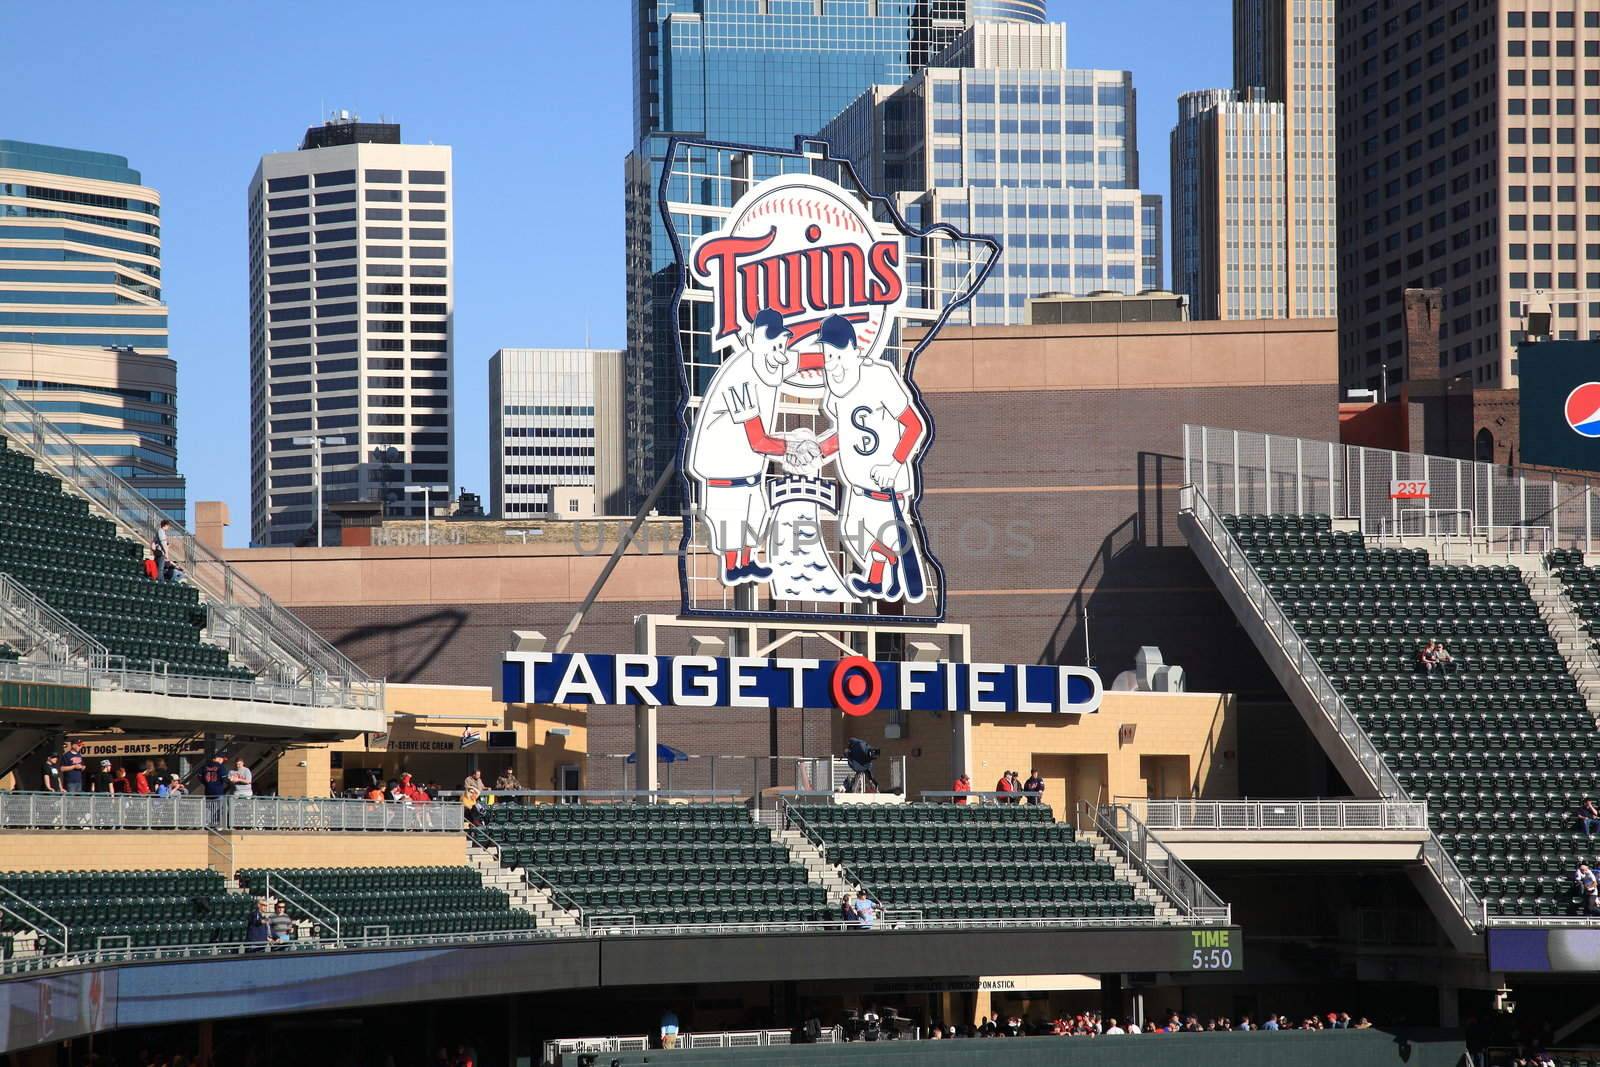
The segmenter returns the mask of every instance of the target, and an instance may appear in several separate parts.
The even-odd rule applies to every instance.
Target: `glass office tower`
[[[878,86],[858,98],[821,132],[839,155],[851,160],[871,188],[894,195],[899,211],[916,227],[945,222],[963,231],[998,237],[1006,251],[1002,263],[955,321],[983,324],[1024,324],[1027,298],[1047,293],[1137,292],[1162,286],[1161,197],[1139,191],[1135,93],[1129,72],[1066,69],[1065,27],[982,24],[966,29],[933,64],[900,87]],[[927,250],[938,290],[951,291],[970,269],[966,251],[935,237]]]
[[[626,160],[628,476],[635,506],[648,493],[677,448],[678,372],[669,302],[676,285],[673,250],[655,202],[666,150],[674,134],[792,151],[797,136],[812,136],[861,93],[874,84],[899,84],[923,67],[973,22],[993,20],[1043,24],[1046,0],[634,0],[634,148]],[[659,508],[674,509],[680,501],[670,482]]]
[[[0,139],[0,382],[45,414],[64,433],[180,522],[185,518],[185,482],[177,473],[175,367],[169,353],[167,308],[161,298],[160,196],[122,156]]]

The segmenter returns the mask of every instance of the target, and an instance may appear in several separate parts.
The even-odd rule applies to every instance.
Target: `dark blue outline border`
[[[832,156],[830,143],[819,138],[796,136],[794,150],[675,136],[667,141],[658,188],[657,207],[673,249],[678,276],[671,304],[673,344],[680,381],[678,415],[677,472],[686,508],[692,491],[685,467],[688,428],[686,416],[690,387],[687,362],[678,321],[682,296],[688,282],[684,248],[668,207],[667,191],[679,147],[762,154],[840,165],[871,204],[881,205],[904,238],[924,238],[940,232],[956,240],[986,244],[993,253],[965,294],[949,302],[915,347],[904,356],[903,375],[915,402],[928,416],[928,440],[921,453],[924,458],[938,437],[934,418],[924,403],[913,374],[917,356],[940,332],[953,312],[971,301],[1000,260],[1004,245],[993,235],[965,233],[946,223],[935,223],[920,231],[910,226],[888,198],[869,191],[849,160]],[[948,590],[944,569],[934,552],[919,512],[923,488],[921,458],[917,468],[917,490],[908,507],[908,518],[921,542],[925,558],[937,580],[937,614],[896,616],[858,615],[847,612],[814,613],[755,610],[691,608],[686,558],[692,536],[694,515],[684,510],[678,557],[681,616],[818,623],[884,618],[899,624],[938,624],[946,619]],[[821,146],[820,159],[806,147]],[[936,289],[936,281],[925,280],[925,285]]]

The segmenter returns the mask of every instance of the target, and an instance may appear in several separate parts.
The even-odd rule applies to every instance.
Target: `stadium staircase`
[[[773,836],[770,830],[754,822],[742,804],[587,804],[493,805],[475,839],[505,866],[519,869],[530,885],[548,892],[552,903],[580,917],[584,925],[700,925],[712,923],[813,922],[833,920],[837,904]]]
[[[144,575],[144,556],[164,514],[8,390],[0,386],[0,572],[10,576],[0,587],[0,642],[18,655],[0,657],[0,676],[47,681],[41,667],[74,668],[97,688],[379,712],[383,706],[382,683],[369,677],[290,612],[282,609],[228,564],[177,526],[168,531],[172,558],[184,571],[180,582],[154,582]],[[40,629],[19,631],[19,623],[31,613]]]
[[[470,840],[467,851],[469,864],[477,871],[485,885],[505,893],[510,899],[513,907],[533,916],[539,929],[577,928],[582,925],[581,913],[561,906],[550,889],[531,884],[522,869],[504,866],[496,849]]]
[[[1179,516],[1181,530],[1351,789],[1359,796],[1427,801],[1431,833],[1415,878],[1458,948],[1479,948],[1482,928],[1490,922],[1556,920],[1579,912],[1569,873],[1587,845],[1574,816],[1584,796],[1600,792],[1600,739],[1588,696],[1568,669],[1575,647],[1556,643],[1550,625],[1565,609],[1549,588],[1513,565],[1438,564],[1423,547],[1374,547],[1356,530],[1339,528],[1326,514],[1218,515],[1197,488],[1189,487]],[[1442,639],[1457,660],[1454,672],[1430,674],[1417,669],[1417,651],[1428,638]]]
[[[808,881],[821,887],[827,899],[831,901],[839,901],[843,898],[853,899],[862,886],[852,881],[841,867],[829,862],[817,844],[812,841],[800,829],[791,826],[775,831],[775,839],[788,851],[791,862],[798,863],[805,868]]]
[[[1177,912],[1127,870],[1120,874],[1103,839],[1091,830],[1081,834],[1071,824],[1058,822],[1047,805],[971,804],[918,802],[898,804],[791,803],[786,806],[786,821],[818,850],[827,862],[838,867],[848,883],[866,889],[889,916],[942,920],[1099,920],[1173,918]]]

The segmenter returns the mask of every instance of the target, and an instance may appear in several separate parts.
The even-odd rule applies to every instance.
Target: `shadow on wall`
[[[467,613],[459,609],[442,609],[422,616],[391,624],[372,624],[354,628],[330,637],[336,648],[374,676],[398,683],[418,682],[466,626]]]

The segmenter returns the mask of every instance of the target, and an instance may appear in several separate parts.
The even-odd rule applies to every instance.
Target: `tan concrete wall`
[[[325,832],[321,833],[261,832],[230,834],[234,869],[253,868],[441,866],[466,864],[466,841],[464,833],[393,833]]]
[[[1024,780],[1036,768],[1047,782],[1046,798],[1060,818],[1070,818],[1077,789],[1085,787],[1082,798],[1102,803],[1114,798],[1149,796],[1145,774],[1171,772],[1176,765],[1184,767],[1180,795],[1230,799],[1238,794],[1235,700],[1230,695],[1107,692],[1099,713],[1084,715],[973,714],[967,767],[974,791],[992,791],[1004,770],[1016,770]],[[860,737],[883,750],[875,772],[883,787],[888,787],[888,763],[905,756],[910,794],[913,798],[925,790],[950,790],[957,772],[953,760],[953,732],[959,720],[947,714],[916,713],[908,717],[901,740],[883,737],[889,716],[879,713],[858,719],[835,715],[834,752],[842,752],[849,737]],[[1134,728],[1131,742],[1120,739],[1123,726]]]
[[[1002,772],[1011,768],[1025,779],[1033,768],[1046,780],[1045,797],[1060,818],[1070,818],[1076,798],[1105,803],[1119,797],[1148,796],[1142,760],[1181,758],[1187,760],[1188,795],[1215,798],[1237,797],[1238,768],[1233,696],[1217,694],[1106,693],[1099,713],[1075,716],[973,715],[969,764],[974,790],[992,790]],[[1124,741],[1120,732],[1125,725],[1133,727],[1133,739]]]
[[[197,831],[150,832],[80,831],[0,831],[0,871],[110,871],[199,869],[209,867],[206,833]]]
[[[1125,323],[990,327],[947,327],[919,358],[915,380],[923,393],[1273,386],[1331,384],[1337,380],[1337,323],[1332,318],[1211,322]]]

